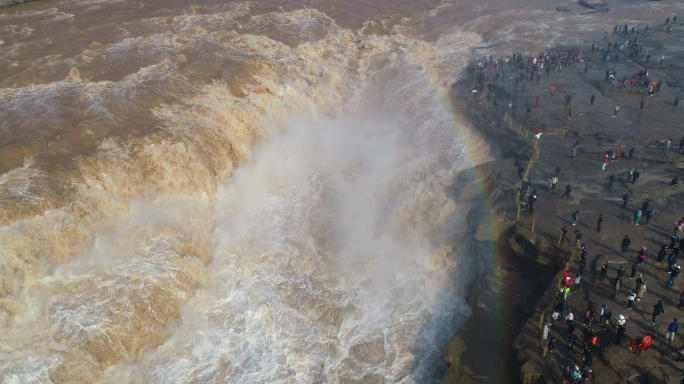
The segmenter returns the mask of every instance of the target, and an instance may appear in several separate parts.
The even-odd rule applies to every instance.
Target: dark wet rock
[[[607,7],[607,3],[604,2],[599,0],[579,0],[578,3],[583,6],[586,7],[594,9]]]
[[[560,6],[556,8],[557,11],[566,12],[572,12],[572,9],[564,7],[560,7]]]
[[[596,8],[596,9],[582,13],[583,15],[601,13],[606,13],[610,11],[610,9],[608,8]]]
[[[0,0],[0,7],[7,6],[15,5],[29,2],[35,0]]]

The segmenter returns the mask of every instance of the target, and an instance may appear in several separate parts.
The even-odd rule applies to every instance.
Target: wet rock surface
[[[598,8],[607,7],[607,3],[604,2],[599,0],[579,0],[578,3],[579,4],[585,7],[590,8]]]

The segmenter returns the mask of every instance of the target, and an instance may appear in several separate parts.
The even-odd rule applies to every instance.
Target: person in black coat
[[[626,253],[631,242],[630,238],[626,234],[622,241],[621,246],[621,248],[622,254],[626,254]]]
[[[605,278],[607,274],[608,270],[608,262],[605,262],[602,267],[600,272],[599,281],[603,281]]]
[[[652,325],[655,325],[655,322],[658,315],[663,314],[664,314],[664,309],[663,305],[662,300],[659,300],[657,304],[654,305],[654,308],[652,316]]]

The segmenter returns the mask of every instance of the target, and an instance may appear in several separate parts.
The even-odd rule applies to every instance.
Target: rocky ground
[[[676,349],[684,344],[684,330],[670,343],[665,340],[666,326],[676,317],[684,324],[684,312],[676,306],[684,286],[684,275],[671,288],[667,286],[667,264],[658,264],[655,259],[661,246],[668,242],[678,219],[684,215],[680,208],[684,198],[684,185],[669,185],[674,176],[684,177],[684,157],[678,149],[684,130],[684,105],[673,106],[675,95],[684,98],[684,25],[678,23],[669,34],[660,26],[645,30],[637,26],[635,35],[645,49],[634,62],[622,54],[617,62],[602,64],[600,53],[590,54],[591,41],[586,44],[582,63],[542,77],[539,84],[528,83],[524,91],[509,80],[521,72],[507,70],[507,81],[491,82],[487,88],[495,93],[499,103],[507,106],[511,100],[518,105],[516,119],[528,133],[528,141],[518,137],[518,124],[511,129],[493,109],[491,104],[467,99],[465,80],[454,85],[454,102],[500,150],[502,161],[483,172],[482,180],[492,197],[492,214],[497,228],[498,258],[494,266],[496,272],[478,283],[471,298],[475,314],[445,348],[444,358],[451,367],[444,382],[558,382],[553,366],[582,365],[581,341],[571,349],[566,346],[567,329],[560,324],[553,327],[552,334],[561,344],[550,360],[541,357],[540,314],[553,300],[559,275],[572,250],[570,243],[556,244],[561,226],[582,230],[589,255],[580,290],[570,295],[568,301],[577,319],[581,319],[588,305],[597,311],[603,303],[612,310],[614,319],[621,314],[627,318],[627,334],[621,345],[616,345],[614,331],[592,325],[599,339],[591,382],[606,383],[677,383],[684,370],[684,363],[676,363]],[[534,231],[531,231],[532,219],[525,211],[516,222],[515,192],[531,151],[531,135],[538,127],[543,130],[539,159],[531,169],[532,188],[539,192]],[[647,260],[639,271],[647,282],[648,290],[632,311],[625,310],[627,293],[637,285],[628,278],[631,264],[642,246],[647,247]],[[643,86],[620,88],[620,80],[646,67],[646,54],[652,55],[648,63],[649,78],[663,82],[660,92],[649,98]],[[648,225],[637,226],[630,223],[634,213],[647,198],[657,213]],[[654,335],[654,345],[638,357],[628,350],[628,341],[646,333]],[[628,270],[617,299],[613,298],[613,281],[620,264]],[[601,170],[606,150],[621,150],[622,158]],[[657,300],[663,300],[665,312],[652,327],[650,315]],[[529,120],[524,117],[525,98],[533,105],[537,95],[541,98],[540,108],[534,108]],[[558,189],[548,192],[548,178],[554,175],[558,164],[561,168]],[[608,278],[601,283],[598,279],[598,268],[605,260],[611,264]],[[633,242],[628,253],[621,256],[619,241],[627,234]],[[639,169],[640,177],[634,184],[627,183],[626,175],[629,168]],[[617,70],[616,80],[610,85],[605,79],[607,69]],[[566,184],[572,184],[573,191],[569,200],[561,200]],[[626,208],[622,209],[622,197],[627,190],[633,194]],[[570,226],[572,212],[580,210],[578,226]],[[577,158],[571,160],[571,148],[576,141],[580,143]],[[603,214],[603,230],[595,231],[598,214]],[[578,51],[579,47],[557,47],[556,52]],[[609,173],[617,175],[613,188],[608,188]],[[663,146],[669,137],[673,147],[667,152]],[[625,157],[632,147],[636,151],[631,161]],[[576,262],[570,269],[573,276],[579,270]],[[577,334],[581,340],[583,330],[579,320]],[[612,117],[615,104],[620,106],[617,117]],[[570,107],[564,100],[567,94],[572,95]],[[584,68],[587,60],[592,64],[586,74]],[[592,94],[596,96],[594,106],[589,105]],[[614,41],[623,41],[625,37],[613,36]],[[604,49],[608,41],[596,42]],[[551,86],[556,88],[555,97],[551,97]],[[512,372],[522,366],[521,375]],[[572,118],[567,117],[572,105]]]

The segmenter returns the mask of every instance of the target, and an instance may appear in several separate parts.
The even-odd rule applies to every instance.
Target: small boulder
[[[543,375],[541,368],[539,365],[539,363],[533,360],[529,360],[524,364],[522,365],[521,370],[521,379],[523,383],[528,384],[532,384],[538,381]]]

